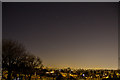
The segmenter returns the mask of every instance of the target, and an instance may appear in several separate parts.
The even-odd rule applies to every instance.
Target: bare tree
[[[30,75],[29,78],[29,80],[31,79],[32,74],[34,74],[36,69],[34,69],[39,67],[40,69],[43,65],[42,66],[42,62],[40,58],[35,56],[31,54],[27,51],[26,50],[24,46],[16,41],[10,40],[5,40],[5,38],[2,42],[2,70],[6,70],[8,71],[8,75],[7,79],[10,80],[11,80],[12,71],[13,72],[17,74],[21,74]]]
[[[7,70],[8,72],[8,80],[11,80],[11,76],[12,72],[14,69],[15,65],[17,65],[17,61],[20,59],[21,55],[23,55],[26,51],[23,45],[18,43],[17,41],[7,40],[4,39],[2,42],[2,68],[3,70]]]
[[[40,69],[41,67],[42,69],[43,64],[42,66],[42,62],[40,58],[33,55],[28,52],[28,53],[23,55],[19,61],[18,64],[19,72],[23,73],[24,75],[25,73],[25,77],[26,79],[26,75],[30,75],[29,78],[29,80],[31,80],[31,77],[36,71],[37,73],[36,68]]]
[[[28,55],[28,57],[27,62],[28,60],[27,64],[27,68],[28,66],[30,77],[29,75],[29,80],[31,80],[32,73],[33,75],[36,71],[35,72],[36,68],[41,68],[42,66],[42,62],[40,58],[33,55]]]

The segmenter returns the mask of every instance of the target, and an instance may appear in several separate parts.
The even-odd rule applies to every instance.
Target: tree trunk
[[[7,79],[10,80],[11,80],[11,76],[12,72],[10,68],[8,70],[8,74]]]
[[[12,69],[11,65],[12,67],[11,61],[11,57],[9,55],[9,63],[8,70],[8,74],[7,79],[10,80],[11,80]]]
[[[30,74],[29,79],[30,80],[31,80],[31,75],[33,74]]]
[[[26,77],[26,73],[25,76],[25,80],[27,80]]]
[[[19,73],[19,79],[21,80],[20,71]]]

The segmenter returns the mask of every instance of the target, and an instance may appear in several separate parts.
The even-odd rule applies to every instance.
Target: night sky
[[[8,2],[10,3],[4,3],[2,4],[3,8],[3,13],[2,11],[3,19],[3,38],[8,39],[19,40],[17,41],[23,44],[24,44],[28,51],[29,51],[33,54],[39,56],[42,60],[45,67],[63,68],[67,67],[76,68],[108,68],[117,69],[118,67],[118,28],[118,12],[117,3],[110,2],[98,3],[91,3],[93,2],[87,3],[80,2],[76,3],[66,3],[68,2],[62,3],[51,3],[53,2],[45,3],[41,2],[31,3],[14,3]]]

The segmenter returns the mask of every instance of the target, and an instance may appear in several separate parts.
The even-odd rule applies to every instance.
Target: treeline
[[[42,62],[40,58],[39,57],[29,53],[24,46],[16,41],[4,39],[3,41],[2,39],[2,72],[7,71],[8,73],[7,79],[5,80],[12,80],[12,77],[17,78],[17,75],[24,74],[26,79],[26,76],[30,77],[29,78],[29,80],[31,80],[31,76],[35,73],[36,68],[40,68],[38,69],[42,68],[43,64],[42,66]],[[3,75],[2,78],[4,78]]]

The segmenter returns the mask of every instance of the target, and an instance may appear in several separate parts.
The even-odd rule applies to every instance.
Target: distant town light
[[[85,74],[82,75],[85,76]]]

